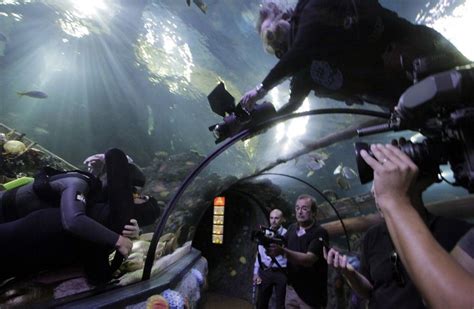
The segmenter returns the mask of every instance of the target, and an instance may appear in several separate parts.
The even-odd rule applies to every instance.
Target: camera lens
[[[439,169],[439,164],[443,163],[447,161],[446,152],[448,148],[439,141],[430,141],[426,140],[421,143],[404,142],[397,145],[398,148],[411,158],[411,159],[418,167],[421,173],[428,175],[432,175],[437,173]],[[369,143],[357,142],[355,145],[355,151],[357,167],[358,168],[361,185],[373,180],[373,170],[360,155],[360,150],[366,150],[370,156],[374,157],[373,153],[371,152]]]

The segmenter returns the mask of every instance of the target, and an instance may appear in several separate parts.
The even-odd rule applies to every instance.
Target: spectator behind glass
[[[283,254],[287,256],[288,282],[286,293],[285,308],[324,308],[327,303],[327,265],[324,260],[323,255],[323,245],[328,242],[328,232],[316,222],[317,206],[314,197],[307,195],[301,195],[296,199],[295,212],[297,222],[289,226],[286,235],[287,246],[283,248],[273,243],[267,251],[269,256],[277,256]]]

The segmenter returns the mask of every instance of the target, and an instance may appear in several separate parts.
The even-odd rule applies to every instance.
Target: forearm
[[[64,229],[69,232],[82,239],[94,243],[112,248],[114,247],[119,237],[119,235],[106,227],[84,215],[79,215],[71,219],[65,220],[64,217],[62,221]]]
[[[372,293],[373,288],[372,284],[361,274],[358,271],[354,270],[348,271],[350,270],[344,270],[346,271],[342,271],[342,274],[351,288],[359,295],[367,300],[370,296],[371,291]]]
[[[288,260],[295,264],[307,267],[311,266],[316,262],[317,258],[314,254],[304,253],[291,250],[287,248],[283,248],[284,252]]]
[[[474,279],[459,266],[435,240],[419,215],[411,205],[408,199],[400,199],[388,202],[382,209],[389,231],[395,246],[409,274],[429,307],[442,308],[471,308],[474,304]]]

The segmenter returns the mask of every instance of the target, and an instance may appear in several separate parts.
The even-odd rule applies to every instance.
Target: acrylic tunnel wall
[[[297,117],[276,123],[247,139],[237,141],[198,170],[199,162],[205,162],[207,158],[196,153],[169,158],[159,153],[153,167],[155,174],[145,170],[150,180],[143,192],[155,195],[164,210],[169,210],[169,216],[164,217],[153,225],[145,228],[141,239],[133,245],[139,253],[125,263],[113,284],[100,291],[75,278],[57,286],[50,282],[39,287],[32,282],[22,289],[37,298],[33,302],[56,299],[55,305],[79,299],[90,299],[98,295],[116,292],[127,303],[143,301],[152,293],[159,293],[168,286],[161,281],[169,277],[169,270],[199,250],[207,262],[206,282],[209,290],[251,301],[252,295],[251,280],[256,247],[250,238],[251,231],[262,225],[268,225],[267,217],[270,210],[276,207],[282,209],[286,218],[286,225],[295,221],[293,207],[296,197],[302,193],[314,195],[318,203],[318,220],[331,234],[331,245],[347,251],[349,241],[352,252],[357,253],[362,233],[368,228],[379,221],[370,192],[370,184],[360,185],[354,151],[354,142],[383,143],[402,137],[416,139],[418,135],[413,132],[386,133],[362,138],[354,136],[355,129],[380,120],[373,117],[350,114],[325,114]],[[461,201],[467,194],[464,190],[441,183],[429,188],[425,196],[426,202],[434,202],[432,209],[441,214],[452,215],[465,219],[474,217],[472,209],[461,204],[448,208],[443,201]],[[223,244],[213,244],[214,202],[217,196],[225,197],[225,209],[223,217]],[[341,285],[336,274],[331,273],[329,284],[330,302],[340,301]],[[152,239],[156,239],[156,250],[148,257],[151,261],[150,278],[143,281],[144,260]],[[187,265],[182,266],[180,272],[174,273],[171,278],[181,277],[193,268],[197,260],[190,259]],[[140,284],[154,285],[146,282],[158,282],[155,289],[150,289],[146,297]],[[344,221],[350,239],[346,238],[333,206]],[[196,169],[195,177],[189,179],[188,185],[178,192],[183,180]],[[443,173],[448,180],[452,176],[447,167],[442,167]],[[153,231],[161,225],[163,229],[153,236]],[[177,193],[181,193],[174,203],[169,203]]]
[[[414,140],[419,136],[412,132],[386,133],[363,138],[353,136],[354,128],[367,126],[374,121],[374,117],[346,114],[340,115],[328,114],[300,117],[281,122],[269,128],[265,132],[234,144],[213,160],[193,179],[173,206],[169,218],[164,218],[164,229],[161,237],[165,240],[171,236],[176,239],[173,249],[188,245],[198,248],[209,261],[209,287],[221,293],[251,299],[251,279],[256,247],[250,240],[250,232],[260,224],[268,225],[267,214],[272,208],[277,207],[282,209],[287,219],[286,224],[294,222],[293,205],[297,196],[304,193],[314,195],[319,204],[318,219],[332,234],[331,244],[346,250],[348,241],[353,252],[357,252],[362,232],[379,221],[370,191],[371,184],[360,185],[353,143],[360,140],[368,143],[386,143],[401,137]],[[223,244],[213,244],[213,201],[216,196],[223,196],[226,200],[223,229]],[[438,184],[428,190],[426,197],[428,202],[454,199],[466,195],[465,190],[454,188],[445,184]],[[345,235],[333,206],[344,220],[349,239]],[[162,242],[158,241],[158,253]],[[151,276],[159,275],[152,271]],[[444,173],[449,177],[447,168]],[[321,118],[325,124],[321,127]]]

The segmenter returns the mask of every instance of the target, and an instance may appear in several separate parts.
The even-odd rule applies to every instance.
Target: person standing
[[[274,289],[275,293],[275,308],[280,309],[285,308],[285,298],[287,278],[286,274],[287,260],[284,255],[279,255],[273,258],[267,255],[266,248],[259,243],[257,255],[254,265],[254,270],[253,283],[258,285],[257,304],[257,309],[264,309],[268,308],[270,299]],[[283,212],[279,209],[273,209],[270,213],[269,219],[270,223],[270,229],[274,231],[279,236],[284,236],[287,231],[282,225],[284,221]]]
[[[327,231],[316,222],[317,206],[315,198],[309,195],[303,194],[297,198],[295,206],[295,213],[297,222],[289,226],[286,236],[287,244],[285,247],[274,244],[270,245],[268,252],[269,256],[277,256],[283,254],[287,257],[288,280],[287,284],[286,293],[285,308],[325,308],[327,301],[327,281],[328,267],[323,256],[323,248],[327,244],[329,239]]]

